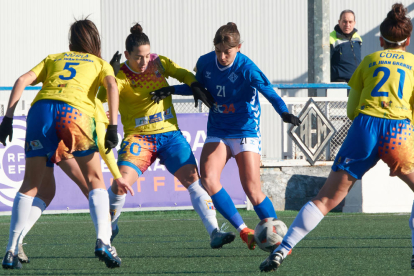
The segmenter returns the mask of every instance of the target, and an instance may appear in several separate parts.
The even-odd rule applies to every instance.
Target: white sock
[[[310,201],[304,205],[289,228],[287,233],[284,238],[282,242],[274,252],[281,251],[285,257],[289,251],[300,241],[311,231],[315,228],[324,217],[324,216],[315,204],[311,201]]]
[[[411,215],[409,221],[409,226],[411,230],[412,238],[412,242],[413,254],[414,256],[414,201],[413,203]]]
[[[244,223],[238,227],[237,230],[239,233],[244,229],[247,228],[247,225]]]
[[[27,221],[23,230],[20,236],[18,244],[22,244],[24,238],[31,229],[33,226],[35,224],[42,214],[42,213],[46,208],[47,207],[45,202],[39,198],[38,197],[34,197],[33,201]]]
[[[104,189],[95,189],[89,192],[89,202],[90,214],[95,226],[95,228],[97,235],[97,239],[101,239],[104,244],[110,245],[111,229],[109,209],[109,203],[108,192]]]
[[[191,184],[188,188],[188,190],[194,210],[197,212],[210,236],[214,229],[219,229],[218,224],[216,216],[216,212],[211,198],[201,184],[200,180],[198,180]]]
[[[28,218],[33,201],[33,197],[28,196],[19,192],[17,192],[13,203],[11,220],[10,227],[9,235],[9,239],[7,247],[7,251],[11,251],[15,255],[17,255],[18,251],[17,243],[21,233],[24,228]]]
[[[108,191],[110,207],[111,221],[112,225],[112,229],[115,229],[117,225],[120,214],[125,203],[126,195],[127,194],[121,195],[114,194],[110,186],[108,190]]]

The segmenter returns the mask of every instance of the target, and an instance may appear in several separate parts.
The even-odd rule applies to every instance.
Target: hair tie
[[[381,34],[381,36],[386,42],[394,44],[401,45],[408,39],[408,37],[405,39],[401,41],[395,42],[396,41],[391,41],[387,39]]]

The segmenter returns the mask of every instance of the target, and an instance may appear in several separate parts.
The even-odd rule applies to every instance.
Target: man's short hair
[[[348,13],[352,13],[354,17],[354,22],[355,20],[355,13],[351,10],[345,10],[341,12],[339,20],[341,20],[343,14]]]

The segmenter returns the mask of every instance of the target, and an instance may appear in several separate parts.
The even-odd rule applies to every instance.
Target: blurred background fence
[[[308,89],[316,89],[320,95],[324,95],[327,97],[312,97],[316,104],[329,121],[334,125],[336,132],[327,147],[319,157],[317,161],[333,161],[339,149],[345,138],[351,122],[346,115],[346,107],[347,103],[346,90],[349,87],[345,84],[274,84],[273,86],[279,95],[288,95],[289,90]],[[262,156],[263,160],[275,160],[280,161],[284,160],[299,161],[303,162],[306,158],[298,146],[295,145],[287,133],[290,125],[284,123],[271,104],[260,94],[261,112]],[[174,94],[173,99],[174,107],[177,113],[204,113],[208,112],[208,108],[200,102],[197,108],[192,97],[175,96]],[[15,111],[16,116],[27,115],[32,101],[41,87],[27,87]],[[290,112],[298,116],[309,99],[309,97],[294,97],[282,96],[283,99],[287,105]],[[4,116],[7,108],[8,98],[10,94],[12,87],[0,87],[1,94],[0,99],[0,116]],[[312,122],[312,128],[316,127],[316,117]]]

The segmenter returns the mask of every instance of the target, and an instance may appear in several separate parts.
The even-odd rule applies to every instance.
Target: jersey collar
[[[215,55],[215,60],[217,68],[221,71],[224,71],[229,68],[232,67],[232,66],[234,62],[234,61],[229,65],[225,67],[220,67],[220,64],[219,66],[217,58]],[[237,57],[238,56],[236,56],[235,61]]]
[[[140,74],[143,72],[136,72],[129,67],[127,63],[127,61],[124,63],[130,71],[136,74]]]

